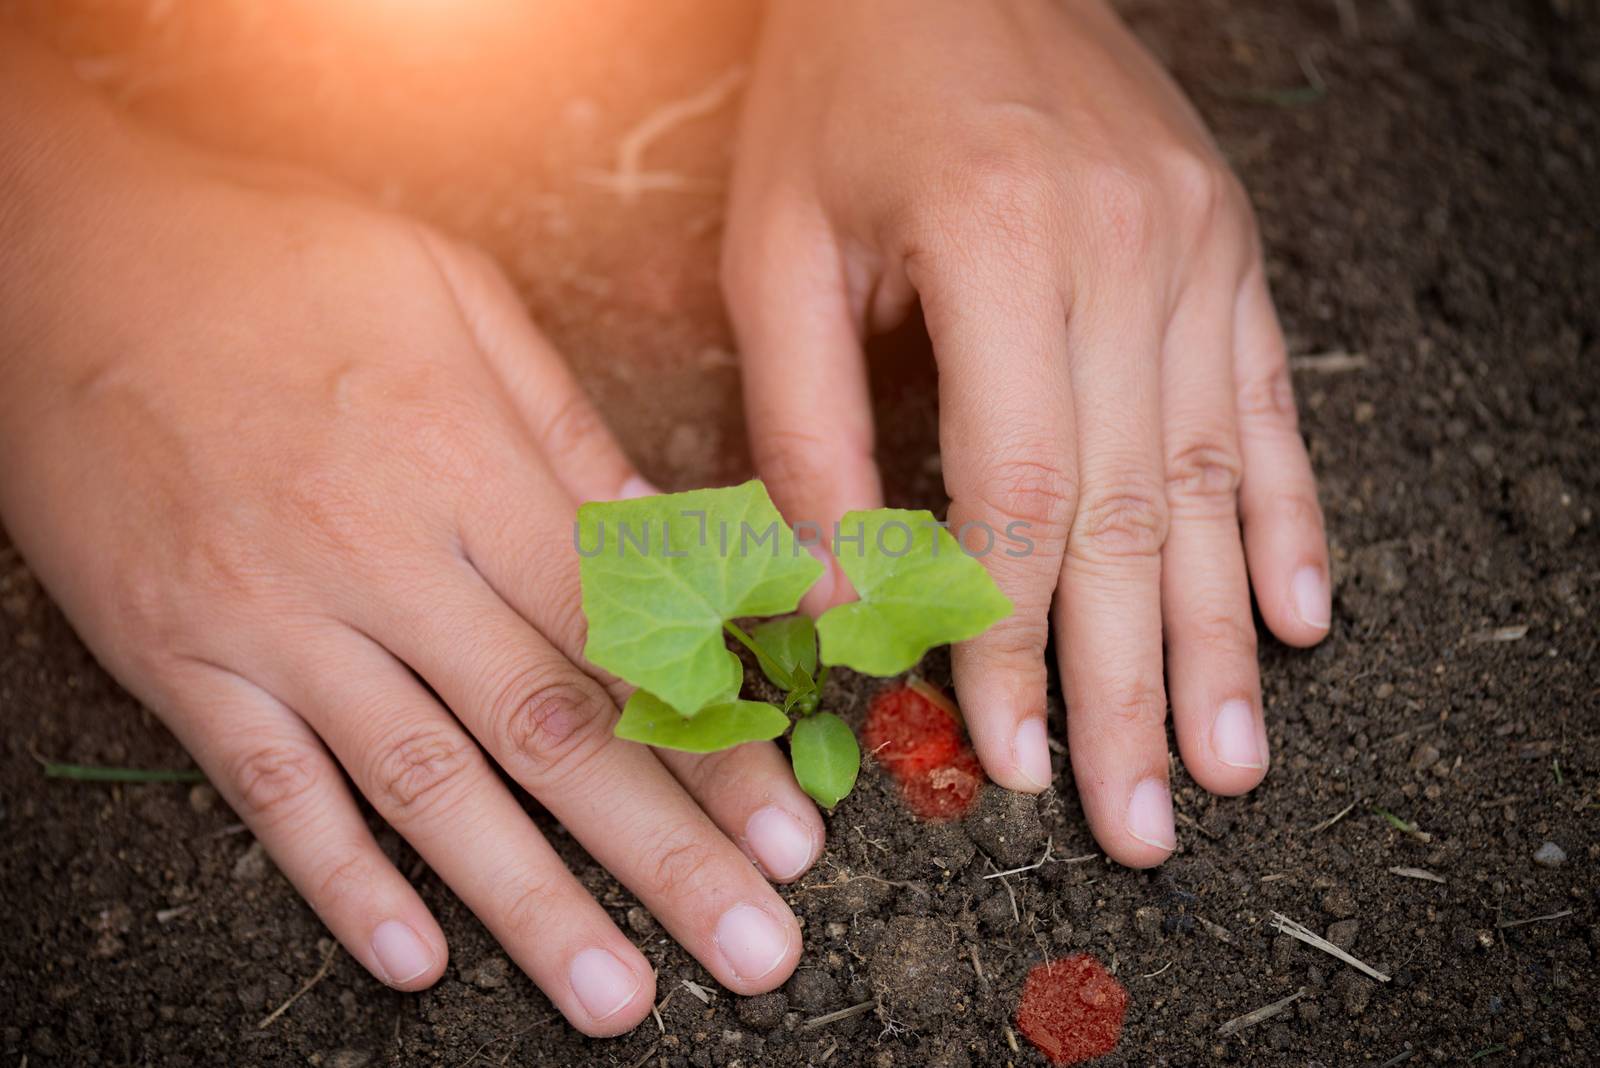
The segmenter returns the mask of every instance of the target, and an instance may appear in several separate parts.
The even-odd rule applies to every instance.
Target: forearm
[[[60,59],[25,36],[0,23],[0,219],[0,394],[7,391],[43,332],[71,298],[67,293],[90,276],[90,249],[105,247],[108,234],[116,230],[148,159],[134,134],[95,94],[80,83]]]

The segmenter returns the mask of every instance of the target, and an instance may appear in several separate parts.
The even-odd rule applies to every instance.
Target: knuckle
[[[313,753],[300,745],[280,744],[252,748],[238,758],[228,773],[238,793],[242,809],[241,816],[263,819],[272,819],[294,807],[298,800],[307,796],[316,786],[319,761]]]
[[[337,863],[319,878],[310,900],[319,914],[325,913],[333,903],[361,897],[379,878],[368,858],[356,852]]]
[[[659,843],[649,865],[650,884],[662,898],[669,899],[695,896],[699,888],[706,886],[715,866],[714,856],[706,844],[691,832],[679,831],[669,836]]]
[[[554,456],[565,456],[575,454],[588,443],[602,438],[609,433],[596,410],[578,386],[573,383],[570,393],[561,400],[544,424],[541,436],[545,449]]]
[[[1084,180],[1088,207],[1101,229],[1107,252],[1122,259],[1143,254],[1150,246],[1155,236],[1158,199],[1151,179],[1136,171],[1115,164],[1101,164],[1089,170]]]
[[[1267,518],[1291,525],[1320,531],[1324,523],[1324,516],[1318,500],[1314,494],[1295,491],[1283,491],[1272,494],[1265,503],[1264,512]]]
[[[550,877],[519,869],[518,873],[507,881],[507,888],[495,898],[503,903],[502,918],[508,937],[502,941],[512,944],[537,945],[547,941],[551,924],[551,911],[559,897],[556,886]]]
[[[481,439],[484,423],[481,413],[473,413],[465,403],[450,399],[447,393],[439,397],[415,402],[399,419],[407,454],[425,476],[451,484],[471,484],[486,474]]]
[[[1112,558],[1146,558],[1158,556],[1164,546],[1168,529],[1168,511],[1164,494],[1139,485],[1137,480],[1123,480],[1118,491],[1086,499],[1079,511],[1069,546],[1081,556]]]
[[[985,154],[968,161],[960,177],[966,203],[986,220],[1031,225],[1053,210],[1057,195],[1056,183],[1041,161],[1042,153],[1028,147],[1029,141],[1023,140],[1008,151]]]
[[[1040,613],[1023,620],[1018,612],[1010,617],[992,627],[980,637],[983,654],[993,662],[1013,666],[1013,670],[1022,670],[1032,674],[1043,674],[1045,670],[1043,657],[1048,637],[1046,620]]]
[[[1237,449],[1222,443],[1225,439],[1220,435],[1213,435],[1188,444],[1179,449],[1167,465],[1166,474],[1169,499],[1179,502],[1194,500],[1224,503],[1231,508],[1242,478],[1242,463]]]
[[[1190,228],[1201,232],[1208,231],[1223,215],[1234,195],[1232,176],[1218,160],[1206,154],[1185,149],[1171,155],[1165,163],[1166,182]]]
[[[1242,429],[1248,431],[1252,425],[1264,425],[1275,430],[1293,430],[1297,428],[1298,420],[1292,381],[1286,359],[1276,359],[1270,371],[1245,378],[1238,389],[1237,405]]]
[[[599,751],[609,737],[609,702],[592,686],[575,679],[555,677],[548,670],[519,677],[506,687],[492,710],[505,750],[524,763],[532,775],[542,780],[560,772],[570,775],[574,767],[582,766]]]
[[[750,795],[754,792],[746,787],[750,782],[749,770],[742,760],[743,745],[696,755],[687,768],[687,778],[691,787],[690,793],[700,799],[713,792],[724,793],[734,797]]]
[[[373,762],[372,779],[388,809],[395,814],[414,815],[441,804],[478,768],[482,758],[475,746],[457,732],[444,728],[425,726],[412,729],[382,743]]]
[[[756,467],[781,494],[794,487],[826,485],[833,481],[841,465],[870,463],[872,447],[849,433],[833,438],[814,430],[792,427],[767,427],[752,437],[751,450]]]
[[[990,510],[1007,519],[1024,521],[1046,539],[1063,539],[1072,522],[1078,499],[1076,479],[1064,466],[1048,460],[1028,459],[1018,455],[999,460],[985,477],[980,492],[981,502]],[[1049,455],[1050,447],[1028,450],[1035,455]]]
[[[1257,651],[1257,633],[1254,625],[1248,615],[1217,613],[1203,615],[1191,621],[1193,640],[1203,649],[1228,656],[1253,662]]]
[[[1113,687],[1105,705],[1113,730],[1137,731],[1161,728],[1166,716],[1166,699],[1164,690],[1160,683],[1141,679],[1133,682]]]

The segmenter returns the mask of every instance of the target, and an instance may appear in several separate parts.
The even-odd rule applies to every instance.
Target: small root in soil
[[[340,947],[338,941],[332,941],[319,968],[310,979],[285,1001],[256,1024],[258,1029],[265,1029],[289,1009],[292,1005],[324,979],[329,972]]]

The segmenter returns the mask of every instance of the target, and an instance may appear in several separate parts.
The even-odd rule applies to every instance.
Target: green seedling
[[[616,735],[655,746],[704,753],[790,734],[790,753],[797,780],[810,796],[830,809],[850,793],[860,768],[860,749],[847,724],[820,706],[829,670],[836,665],[879,677],[907,672],[932,647],[975,637],[1011,613],[1012,606],[986,572],[927,511],[880,509],[848,513],[838,524],[833,551],[860,600],[831,608],[815,622],[793,613],[824,567],[788,529],[760,481],[734,486],[581,506],[576,534],[588,635],[584,653],[591,662],[639,688],[625,705]],[[743,664],[727,645],[730,638],[751,652],[764,676],[784,694],[782,704],[742,699]],[[747,632],[738,620],[763,619]]]

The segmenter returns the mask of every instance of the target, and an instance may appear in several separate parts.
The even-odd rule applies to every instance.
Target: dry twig
[[[1501,921],[1496,924],[1497,929],[1508,929],[1534,923],[1558,919],[1573,915],[1573,910],[1569,909],[1554,913],[1508,921]]]
[[[1289,996],[1227,1021],[1218,1028],[1218,1035],[1230,1035],[1263,1022],[1283,1012],[1288,1006],[1307,994],[1306,988],[1302,987]]]
[[[840,1010],[820,1016],[804,1022],[799,1025],[799,1030],[813,1030],[841,1020],[863,1014],[876,1008],[878,1004],[876,999],[864,1001]]]
[[[1359,802],[1359,797],[1343,809],[1310,829],[1308,834],[1314,835],[1329,829],[1350,813]]]
[[[1274,912],[1272,924],[1275,929],[1331,955],[1358,969],[1381,982],[1390,982],[1390,977],[1356,958],[1337,946],[1281,913]]]

